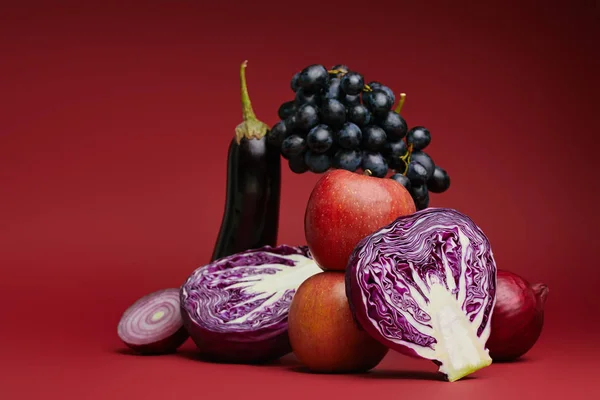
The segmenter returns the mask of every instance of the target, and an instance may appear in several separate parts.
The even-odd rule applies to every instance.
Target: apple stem
[[[372,176],[372,171],[368,169],[364,170],[364,171],[363,175],[370,176]]]
[[[406,93],[400,93],[399,97],[400,96],[398,104],[395,110],[396,113],[400,114],[406,99]]]

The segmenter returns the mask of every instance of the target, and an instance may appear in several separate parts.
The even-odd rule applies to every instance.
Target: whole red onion
[[[528,281],[516,274],[509,271],[497,270],[497,286],[496,301],[491,320],[491,333],[486,345],[494,361],[511,361],[520,357],[532,348],[541,334],[544,318],[544,307],[549,290],[546,284],[539,283],[531,285]]]

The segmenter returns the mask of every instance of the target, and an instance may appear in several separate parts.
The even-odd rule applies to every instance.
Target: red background
[[[592,0],[551,5],[547,2],[492,3],[452,2],[425,5],[400,1],[372,3],[335,2],[262,4],[256,1],[215,3],[146,1],[137,6],[127,5],[14,2],[0,11],[0,298],[3,303],[0,336],[0,397],[6,399],[35,398],[174,398],[191,394],[199,398],[320,398],[330,393],[342,398],[380,395],[458,398],[502,398],[522,394],[591,395],[598,355],[598,263],[594,256],[598,218],[597,120],[591,108],[598,95],[598,8]],[[431,380],[432,363],[391,355],[369,376],[318,376],[300,373],[293,357],[288,356],[278,365],[263,367],[213,365],[190,359],[192,347],[188,341],[181,355],[149,358],[127,355],[116,335],[116,325],[123,310],[146,292],[180,285],[193,269],[209,260],[223,210],[227,145],[240,118],[237,67],[248,58],[248,81],[255,110],[266,123],[275,123],[277,106],[292,96],[287,83],[295,71],[311,63],[345,64],[408,95],[404,113],[410,125],[425,124],[434,135],[429,154],[452,175],[452,188],[446,194],[433,197],[432,205],[458,208],[472,217],[490,237],[499,267],[520,273],[530,280],[546,282],[550,287],[546,327],[539,342],[523,361],[513,364],[495,364],[475,374],[475,378],[451,384]],[[303,243],[303,211],[316,175],[294,175],[284,168],[280,243]]]

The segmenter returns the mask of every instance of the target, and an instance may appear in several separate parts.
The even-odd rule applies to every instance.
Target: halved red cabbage
[[[492,363],[485,345],[490,333],[490,319],[495,301],[496,285],[496,266],[489,241],[480,228],[468,217],[453,209],[429,208],[407,216],[403,216],[365,238],[358,244],[350,258],[346,274],[346,290],[353,313],[360,326],[382,343],[392,349],[411,356],[433,360],[450,381],[454,381]]]
[[[260,363],[276,359],[292,351],[287,333],[289,306],[297,289],[304,280],[322,271],[313,260],[307,246],[294,247],[285,245],[275,247],[267,246],[257,249],[250,250],[222,258],[195,270],[182,286],[180,292],[180,299],[184,324],[191,337],[204,357],[215,361],[237,363]]]

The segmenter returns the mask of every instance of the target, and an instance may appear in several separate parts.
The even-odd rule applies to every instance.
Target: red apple
[[[345,291],[345,283],[344,272],[323,272],[309,278],[301,284],[293,298],[288,316],[288,331],[291,347],[298,360],[311,371],[325,373],[354,373],[365,372],[375,367],[384,357],[388,351],[386,347],[368,335],[364,330],[359,329],[353,318]]]
[[[309,199],[305,215],[305,237],[310,250],[317,264],[324,270],[343,271],[353,250],[360,240],[401,216],[414,213],[417,209],[410,194],[402,185],[391,179],[374,177],[337,169],[325,174],[316,184]]]

